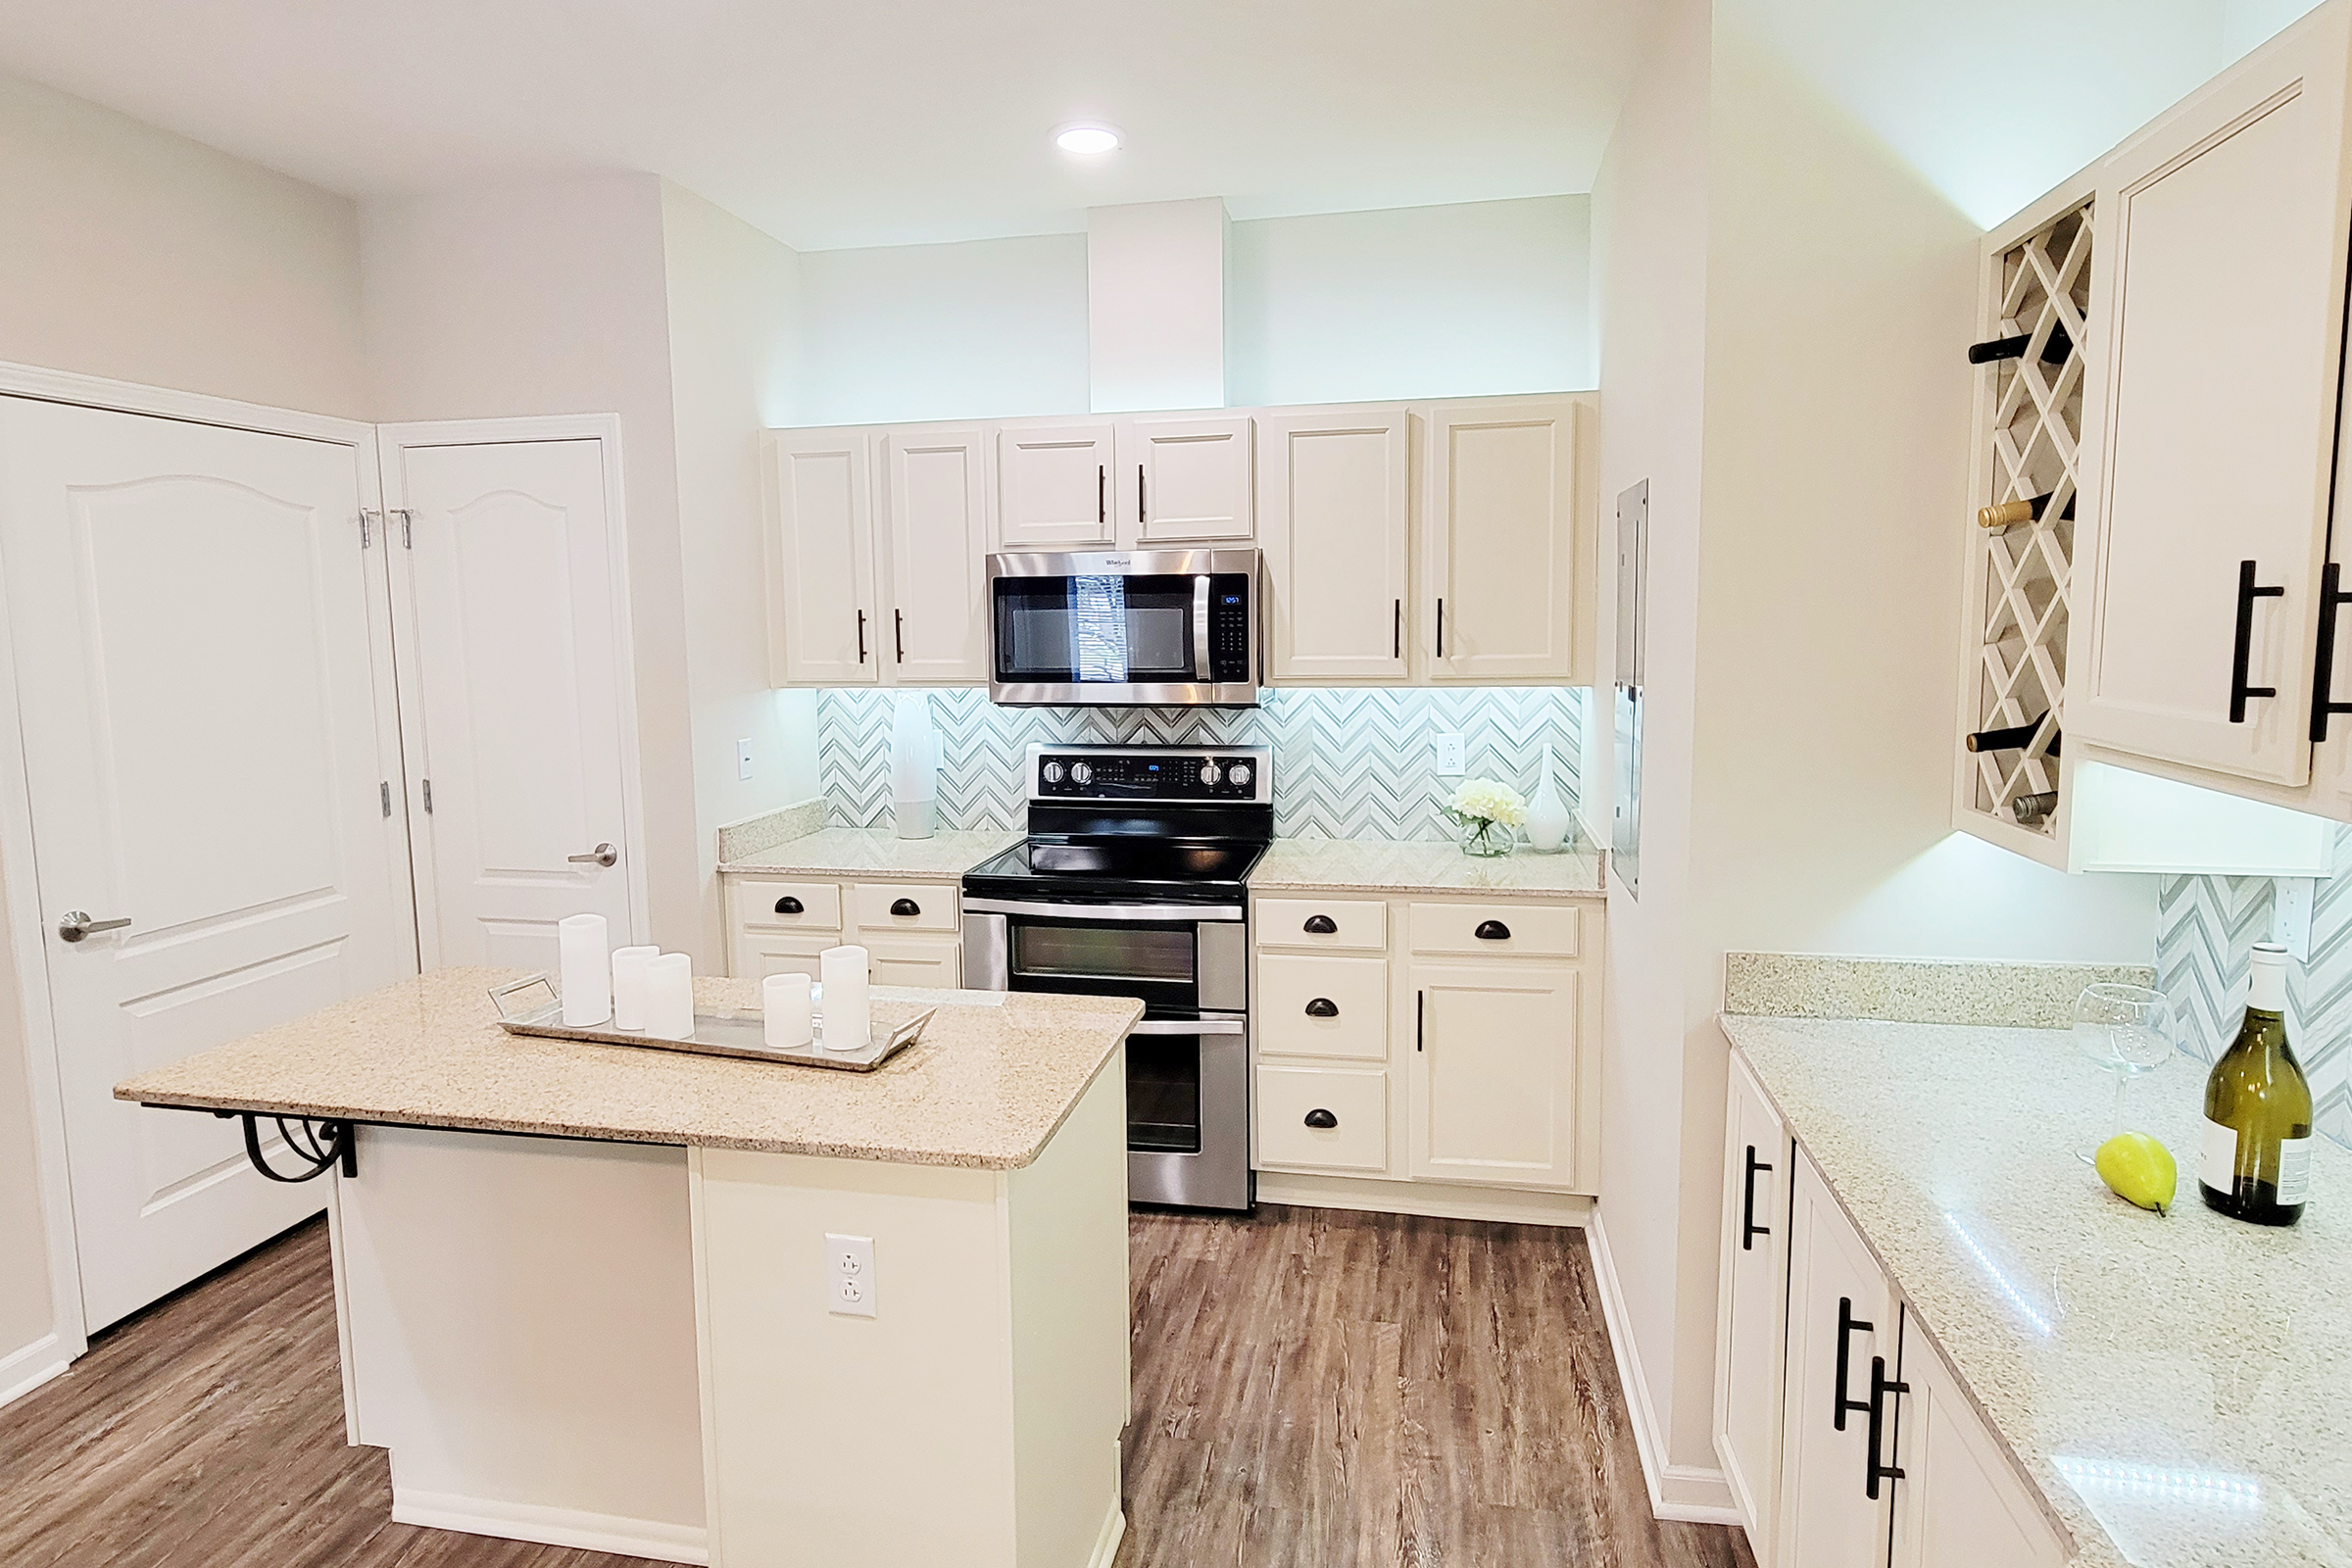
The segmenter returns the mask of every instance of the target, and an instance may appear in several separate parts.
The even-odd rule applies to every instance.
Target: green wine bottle
[[[2205,1205],[2237,1219],[2272,1226],[2293,1225],[2301,1216],[2308,1195],[2313,1103],[2308,1082],[2289,1044],[2284,1022],[2286,952],[2279,944],[2255,944],[2248,1005],[2236,1039],[2213,1065],[2205,1086],[2205,1121],[2198,1175]]]

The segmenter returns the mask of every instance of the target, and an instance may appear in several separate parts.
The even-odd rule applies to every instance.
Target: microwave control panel
[[[1219,684],[1244,683],[1254,680],[1250,657],[1250,579],[1244,574],[1218,574],[1210,577],[1209,620],[1209,660],[1212,681]]]

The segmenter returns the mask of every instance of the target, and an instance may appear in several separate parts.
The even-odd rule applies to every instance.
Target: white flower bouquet
[[[1465,855],[1496,857],[1510,855],[1515,843],[1515,830],[1525,820],[1526,802],[1518,792],[1498,782],[1483,778],[1466,780],[1457,787],[1443,812],[1462,830],[1461,845]]]

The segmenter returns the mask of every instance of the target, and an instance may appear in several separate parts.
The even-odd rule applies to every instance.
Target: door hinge
[[[433,814],[433,801],[430,781],[427,777],[421,781],[421,796],[423,811],[427,814]]]
[[[389,514],[400,517],[401,525],[402,545],[404,549],[413,549],[413,512],[409,509],[388,509]]]
[[[359,514],[363,551],[372,547],[373,537],[373,522],[381,514],[370,510],[363,509]]]
[[[381,815],[388,819],[392,813],[392,805],[388,781],[382,781],[379,785],[381,808]]]

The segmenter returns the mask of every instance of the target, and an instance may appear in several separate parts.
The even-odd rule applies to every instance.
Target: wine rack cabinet
[[[1955,826],[2059,867],[2066,866],[2066,767],[2058,755],[2073,625],[2070,601],[2075,556],[2078,488],[2085,479],[2081,444],[2085,387],[2095,385],[2089,328],[2094,212],[2087,177],[2061,188],[1987,237],[1984,256],[1978,340],[2024,339],[2023,352],[1955,370],[1976,376],[1970,510],[1954,523],[1967,538],[1959,733],[1955,738]],[[2001,730],[2031,730],[2023,742],[1970,751],[1970,736]]]

